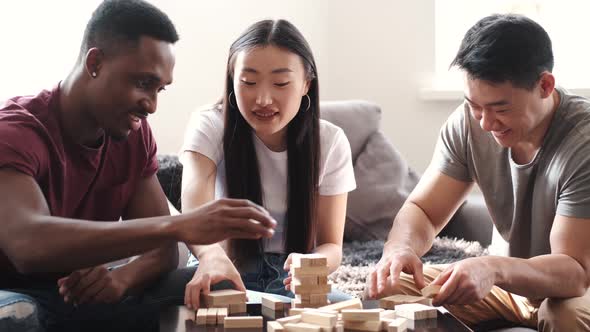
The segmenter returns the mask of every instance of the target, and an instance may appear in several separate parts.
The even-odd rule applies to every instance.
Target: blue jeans
[[[185,268],[176,270],[164,276],[141,294],[127,297],[118,303],[110,304],[87,304],[76,306],[64,302],[55,283],[35,285],[31,288],[21,289],[5,289],[0,291],[0,331],[127,331],[159,331],[159,310],[166,306],[184,304],[184,289],[194,274],[196,268]],[[27,315],[16,315],[14,308],[23,310]],[[227,285],[216,285],[216,288],[227,288]]]
[[[286,254],[265,253],[255,260],[250,266],[247,271],[243,271],[241,274],[242,279],[247,289],[251,291],[248,295],[249,302],[260,303],[260,293],[267,293],[280,295],[276,296],[285,302],[290,302],[290,299],[294,298],[294,294],[290,291],[286,291],[283,281],[288,275],[288,272],[284,270],[283,266],[288,255]],[[348,300],[353,297],[336,289],[332,289],[332,292],[328,294],[328,300],[333,303]]]

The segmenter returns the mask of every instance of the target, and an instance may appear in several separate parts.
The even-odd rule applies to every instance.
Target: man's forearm
[[[127,264],[111,272],[122,281],[125,286],[127,295],[134,294],[142,290],[163,275],[175,269],[178,264],[178,247],[176,243],[165,247],[156,249],[139,256]]]
[[[437,232],[429,218],[419,206],[411,202],[406,202],[399,211],[394,221],[386,242],[384,250],[390,250],[399,247],[409,247],[420,257],[424,255],[430,248]]]
[[[507,291],[533,299],[540,299],[553,297],[564,298],[582,296],[586,291],[588,285],[586,275],[582,266],[575,260],[569,256],[561,254],[551,254],[525,259],[508,257],[490,256],[481,258],[488,260],[498,272],[496,285]]]
[[[171,216],[149,218],[138,220],[128,220],[124,222],[101,222],[67,219],[43,215],[36,215],[18,225],[14,222],[6,222],[6,234],[12,234],[10,239],[2,239],[5,245],[2,249],[21,273],[54,272],[58,273],[62,272],[66,273],[79,269],[99,265],[108,262],[144,253],[155,248],[171,245],[177,241],[174,227],[175,219],[186,218],[185,216],[169,217]]]

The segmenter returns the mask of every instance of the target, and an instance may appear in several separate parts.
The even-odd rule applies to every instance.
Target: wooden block
[[[283,310],[283,302],[275,297],[270,295],[261,295],[262,302],[262,306],[276,311]]]
[[[310,302],[310,294],[295,294],[295,299],[299,300],[303,302]]]
[[[230,289],[222,290],[212,291],[204,297],[208,307],[221,307],[228,304],[235,304],[245,302],[247,301],[246,293],[245,292]]]
[[[299,254],[293,256],[292,266],[297,267],[323,266],[327,266],[327,260],[326,256],[319,254],[307,254],[303,255]]]
[[[228,315],[228,308],[218,308],[217,311],[217,324],[219,325],[223,324],[225,317],[229,316]]]
[[[326,305],[328,300],[327,295],[328,294],[310,294],[309,297],[309,302],[312,304],[319,304]]]
[[[363,309],[362,302],[359,298],[355,298],[350,300],[339,302],[325,306],[319,308],[319,309],[330,310],[338,311],[339,312],[345,309]]]
[[[340,321],[338,321],[336,327],[332,330],[335,332],[344,332],[344,323]]]
[[[307,276],[311,275],[320,276],[326,276],[330,273],[327,266],[313,266],[311,267],[293,267],[291,268],[291,272],[293,277],[297,278],[301,276]]]
[[[267,324],[267,332],[284,332],[284,327],[279,322],[273,321],[268,321]]]
[[[381,328],[381,322],[379,321],[346,321],[345,319],[344,324],[344,329],[360,331],[380,332]]]
[[[408,322],[407,319],[403,318],[394,318],[391,323],[388,325],[387,332],[405,332],[408,326]]]
[[[327,284],[328,282],[328,277],[326,276],[318,276],[318,285]]]
[[[395,310],[384,310],[380,312],[380,319],[391,319],[396,318]]]
[[[319,277],[315,275],[301,275],[303,276],[294,277],[292,278],[292,282],[296,281],[298,284],[305,285],[319,285]]]
[[[208,309],[206,308],[199,308],[196,313],[196,318],[195,320],[197,325],[206,325],[207,321],[207,313]]]
[[[301,315],[301,322],[313,324],[323,327],[329,327],[331,328],[335,326],[338,319],[338,315],[325,313],[315,310],[310,310],[308,311],[304,311]]]
[[[293,308],[293,307],[289,309],[289,311],[288,315],[291,316],[296,315],[300,315],[304,310],[305,312],[306,308]]]
[[[206,314],[206,325],[216,325],[217,323],[217,314],[218,308],[208,308]]]
[[[294,316],[290,316],[278,319],[276,321],[283,325],[290,323],[297,323],[301,321],[301,315],[292,315]]]
[[[296,294],[326,294],[330,292],[331,290],[331,284],[318,285],[303,285],[299,284],[295,279],[291,284],[291,291]]]
[[[309,306],[309,302],[305,301],[303,301],[296,299],[292,299],[291,302],[291,308],[302,308],[307,307]]]
[[[224,321],[224,328],[263,328],[263,316],[235,316],[233,317],[226,317]]]
[[[270,309],[266,307],[261,307],[261,312],[262,316],[275,320],[275,319],[285,317],[284,312],[283,310],[277,311]]]
[[[247,311],[247,304],[244,302],[240,303],[229,304],[229,314],[244,313],[248,312]]]
[[[432,284],[425,287],[421,290],[422,295],[427,298],[433,298],[440,292],[441,286],[439,285],[432,285]]]
[[[287,332],[321,332],[321,327],[316,325],[305,323],[289,323],[284,325]]]
[[[380,307],[386,309],[395,309],[397,305],[401,304],[414,303],[418,303],[426,305],[431,305],[433,300],[420,296],[405,295],[401,294],[391,296],[380,299]]]
[[[363,310],[353,309],[345,309],[341,311],[342,315],[342,320],[347,321],[380,321],[380,314],[384,309],[367,309]]]
[[[396,316],[413,320],[417,320],[428,319],[437,317],[437,309],[432,307],[417,303],[412,303],[408,304],[403,304],[396,306]]]

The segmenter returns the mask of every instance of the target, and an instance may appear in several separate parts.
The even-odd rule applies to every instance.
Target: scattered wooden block
[[[247,304],[244,302],[240,303],[237,303],[229,304],[229,314],[244,313],[248,312],[247,311]]]
[[[440,292],[441,286],[439,285],[432,285],[432,284],[425,287],[421,290],[422,295],[427,298],[433,298]]]
[[[325,313],[315,310],[311,310],[305,311],[301,314],[301,321],[304,323],[314,324],[323,327],[327,327],[331,328],[335,326],[337,322],[338,318],[337,314],[331,314]]]
[[[277,311],[265,307],[261,307],[261,313],[263,317],[269,318],[274,320],[280,318],[285,317],[283,310]]]
[[[391,319],[396,318],[395,310],[384,310],[380,312],[380,319]]]
[[[229,316],[228,315],[228,308],[218,308],[217,311],[217,324],[222,324],[224,321],[225,317]]]
[[[305,308],[293,308],[293,307],[289,309],[289,311],[288,316],[299,315],[305,310],[307,309]]]
[[[290,323],[297,323],[301,321],[301,315],[292,315],[294,316],[290,316],[278,319],[276,321],[283,325]]]
[[[235,316],[233,317],[226,317],[224,320],[224,328],[263,328],[263,316]]]
[[[282,301],[270,295],[263,295],[261,296],[262,302],[262,307],[265,307],[276,311],[283,310],[284,306]]]
[[[437,317],[437,309],[432,307],[417,303],[412,303],[408,304],[401,304],[396,307],[396,316],[413,320],[417,320],[435,318]]]
[[[195,320],[197,325],[206,325],[207,323],[207,313],[208,309],[206,308],[199,308],[196,313],[196,317]]]
[[[325,306],[319,308],[319,309],[328,310],[332,310],[340,312],[341,311],[345,309],[363,309],[362,302],[359,298],[355,298],[350,300],[339,302]]]
[[[284,328],[283,325],[278,322],[274,321],[268,321],[267,324],[267,332],[284,332]]]
[[[216,325],[217,323],[217,314],[218,308],[208,308],[206,314],[206,325]]]
[[[384,309],[367,309],[363,310],[355,309],[345,309],[341,311],[342,315],[342,320],[347,321],[380,321],[380,314]]]
[[[311,267],[291,267],[291,272],[293,277],[297,278],[301,276],[311,275],[320,276],[326,276],[330,273],[327,266],[313,266]]]
[[[285,330],[288,332],[321,332],[321,327],[316,325],[305,323],[287,323],[289,324],[285,324]]]
[[[380,307],[384,309],[395,309],[396,305],[412,303],[418,303],[426,305],[431,305],[433,301],[429,298],[427,298],[420,296],[416,296],[400,294],[391,296],[380,299]]]
[[[408,326],[408,322],[407,319],[403,318],[396,318],[392,320],[392,322],[388,325],[387,330],[387,332],[405,332]]]
[[[205,295],[205,300],[208,307],[222,307],[229,304],[245,303],[247,300],[246,294],[245,292],[229,289],[223,290],[211,291],[209,294]]]
[[[344,324],[344,329],[347,330],[366,331],[375,332],[379,332],[381,329],[381,322],[379,321],[346,321],[345,319]]]

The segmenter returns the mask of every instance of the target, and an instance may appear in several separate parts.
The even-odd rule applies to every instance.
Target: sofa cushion
[[[364,149],[359,155],[353,167],[358,188],[349,194],[347,210],[347,221],[345,227],[345,239],[358,241],[377,240],[384,240],[391,229],[393,219],[408,196],[419,180],[419,175],[411,169],[401,155],[381,132],[375,132],[369,139]]]
[[[357,158],[371,135],[379,130],[379,126],[381,118],[381,110],[379,106],[373,103],[361,100],[351,100],[347,101],[337,101],[321,102],[320,109],[320,117],[342,128],[350,143],[353,162]]]

